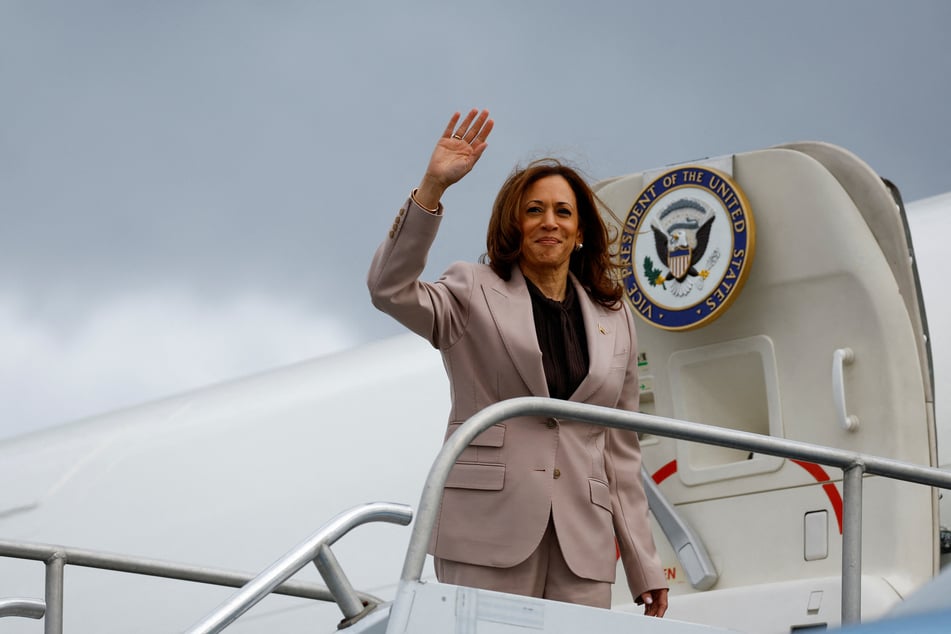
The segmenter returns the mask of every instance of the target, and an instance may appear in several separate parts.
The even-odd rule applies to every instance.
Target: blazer
[[[429,553],[441,558],[479,565],[511,567],[526,559],[539,544],[551,516],[567,565],[580,577],[609,582],[615,581],[617,543],[634,600],[647,590],[667,587],[650,529],[647,501],[640,478],[641,455],[636,433],[570,420],[527,416],[507,420],[481,433],[458,459],[448,478]],[[373,304],[428,341],[441,352],[450,383],[451,406],[446,437],[475,413],[500,400],[522,396],[549,396],[526,281],[517,265],[506,282],[485,265],[455,262],[435,284],[419,281],[442,216],[419,208],[410,197],[400,210],[388,236],[375,253],[367,279]],[[613,311],[593,301],[572,275],[582,310],[590,360],[588,374],[569,400],[636,411],[639,397],[633,318],[627,305]]]

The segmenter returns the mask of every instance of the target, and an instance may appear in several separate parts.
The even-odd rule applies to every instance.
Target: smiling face
[[[575,195],[568,181],[559,174],[539,178],[527,188],[521,198],[519,208],[519,219],[522,236],[519,264],[524,274],[537,284],[539,279],[550,279],[567,280],[570,258],[577,244],[583,242],[579,226],[579,214]]]

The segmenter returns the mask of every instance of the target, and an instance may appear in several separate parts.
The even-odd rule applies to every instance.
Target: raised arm
[[[434,211],[438,210],[440,199],[447,188],[460,180],[470,172],[483,153],[487,146],[486,140],[491,132],[494,124],[487,110],[472,109],[460,123],[461,113],[454,113],[434,149],[425,173],[414,195],[415,202],[425,209]]]
[[[395,220],[389,235],[376,251],[368,273],[367,284],[374,305],[438,347],[449,346],[461,332],[459,326],[465,323],[465,312],[472,283],[472,267],[458,266],[450,269],[438,283],[431,284],[418,280],[425,267],[427,255],[441,221],[439,201],[446,189],[466,175],[473,167],[487,147],[486,140],[494,126],[486,111],[473,110],[460,122],[461,115],[457,112],[453,115],[436,144],[423,178],[412,196],[415,204],[406,203]]]

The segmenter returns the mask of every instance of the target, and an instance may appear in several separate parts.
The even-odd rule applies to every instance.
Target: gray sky
[[[426,271],[432,278],[455,259],[475,260],[483,249],[488,210],[496,190],[514,164],[549,154],[569,159],[596,180],[679,162],[801,140],[822,140],[847,147],[897,184],[908,201],[951,190],[951,128],[947,116],[951,95],[951,3],[941,1],[750,1],[484,2],[141,2],[0,0],[0,408],[0,438],[293,362],[402,332],[399,326],[370,307],[364,281],[371,254],[388,229],[394,213],[422,173],[433,144],[453,111],[485,106],[497,122],[488,150],[475,171],[446,195],[447,217]]]

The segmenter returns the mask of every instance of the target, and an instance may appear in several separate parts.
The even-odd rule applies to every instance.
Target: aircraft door
[[[885,183],[862,160],[834,145],[806,143],[751,152],[612,179],[595,185],[607,220],[619,234],[627,298],[637,315],[643,411],[660,415],[858,451],[931,466],[936,462],[930,366],[916,274],[900,209]],[[656,437],[643,437],[644,465],[670,501],[689,519],[708,549],[721,577],[715,589],[839,573],[841,564],[841,471],[812,464]],[[901,595],[931,577],[937,566],[936,496],[925,488],[866,478],[863,573],[887,578]],[[668,551],[664,559],[674,592],[692,592],[677,576],[677,561]]]

